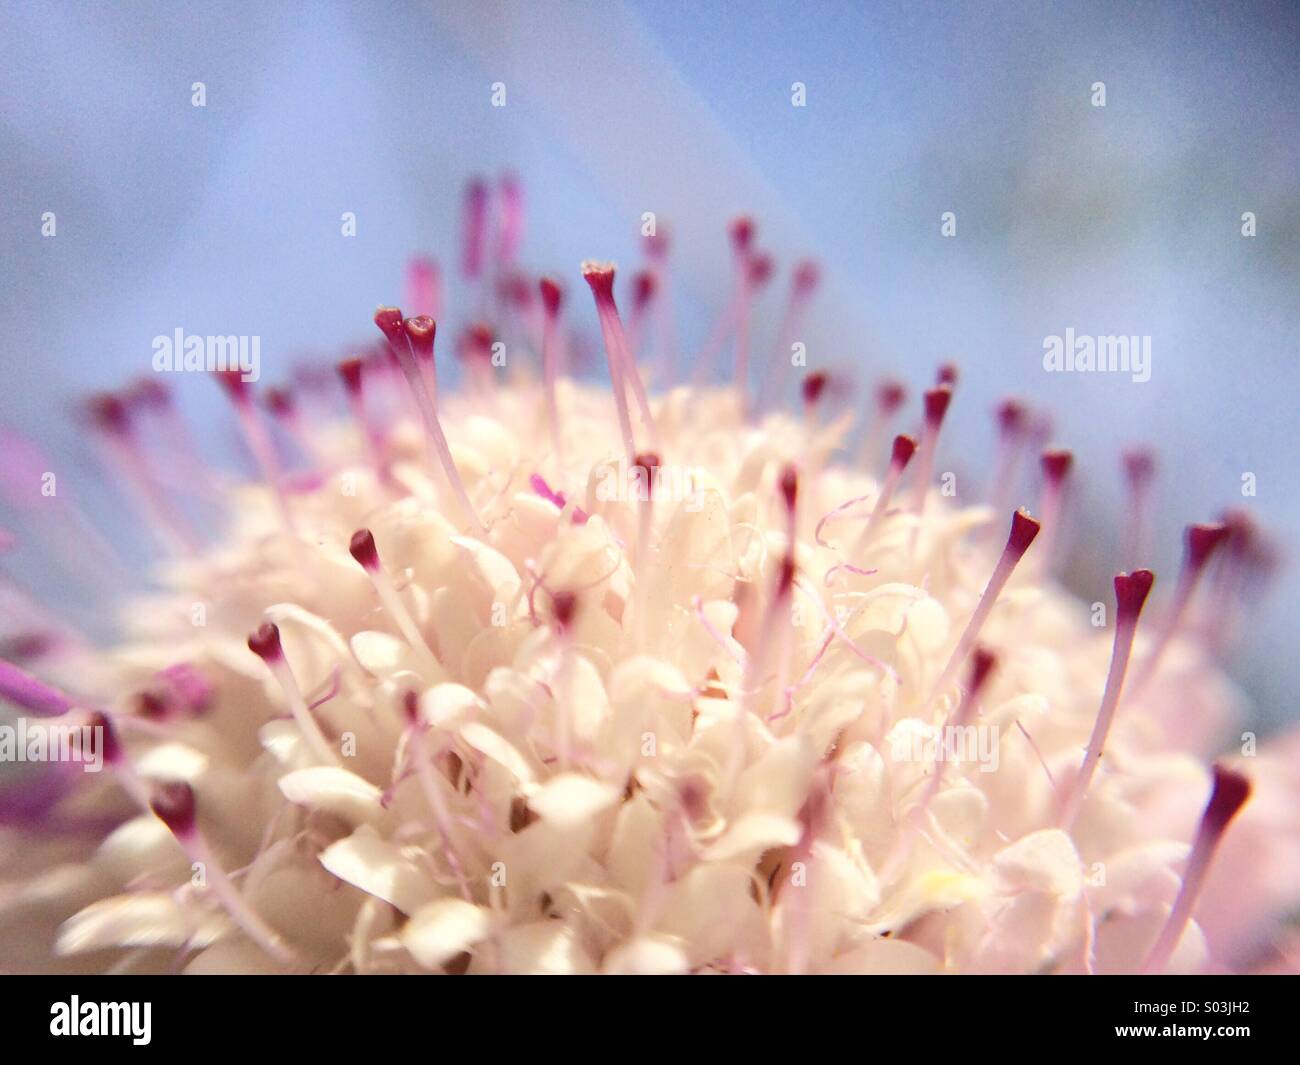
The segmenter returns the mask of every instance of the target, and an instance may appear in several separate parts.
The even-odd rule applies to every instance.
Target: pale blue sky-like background
[[[1116,460],[1123,445],[1146,440],[1158,447],[1162,469],[1153,567],[1172,585],[1182,525],[1245,502],[1293,554],[1300,490],[1295,433],[1300,396],[1300,8],[1293,4],[971,3],[22,3],[0,0],[0,418],[48,444],[62,478],[110,528],[114,518],[68,401],[147,370],[155,334],[259,334],[268,382],[304,349],[337,356],[352,339],[370,340],[373,306],[400,298],[406,257],[428,251],[453,264],[461,188],[470,174],[513,169],[526,183],[529,211],[523,262],[573,278],[582,257],[635,261],[639,216],[652,210],[675,226],[684,337],[701,338],[703,310],[725,295],[725,220],[743,208],[757,216],[761,241],[783,261],[814,252],[828,272],[807,336],[814,365],[845,366],[866,383],[887,370],[922,385],[940,360],[957,359],[964,372],[944,462],[978,479],[991,446],[990,406],[1013,392],[1051,407],[1058,441],[1077,450],[1081,473],[1078,590],[1107,600],[1123,515]],[[1236,669],[1266,723],[1296,718],[1298,571],[1290,563],[1258,608]],[[1151,335],[1152,381],[1043,373],[1042,338],[1066,331]],[[213,447],[232,439],[221,398],[207,380],[177,379],[181,404]],[[24,582],[79,607],[35,544],[10,557]],[[1242,472],[1257,475],[1258,497],[1240,499]],[[1257,213],[1258,237],[1241,237],[1241,212]],[[340,237],[342,212],[357,213],[357,237]],[[942,212],[957,213],[957,237],[940,237]],[[42,212],[57,213],[58,237],[41,237]],[[490,85],[507,84],[507,107],[490,107]],[[190,106],[192,82],[206,83],[207,107]],[[807,107],[791,107],[792,82],[807,84]],[[1106,83],[1107,107],[1089,105],[1093,82]]]

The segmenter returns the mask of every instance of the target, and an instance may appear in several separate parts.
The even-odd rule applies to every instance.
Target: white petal
[[[479,722],[470,722],[461,727],[460,734],[466,743],[503,766],[523,785],[532,785],[536,778],[532,768],[518,750],[499,734]]]
[[[379,788],[350,771],[335,766],[316,766],[291,772],[280,778],[278,784],[281,792],[292,803],[339,816],[355,825],[378,818],[384,811],[381,803],[382,793]]]
[[[662,936],[640,936],[616,947],[607,954],[601,967],[602,975],[671,975],[688,973],[690,966],[689,959],[679,942]]]
[[[587,822],[619,799],[621,793],[618,788],[576,773],[566,773],[552,779],[528,797],[529,806],[543,819],[558,826],[580,825]]]
[[[773,847],[790,846],[799,841],[801,829],[797,821],[789,817],[760,811],[743,815],[730,826],[719,840],[705,851],[703,857],[710,861],[726,861],[748,853],[757,854]]]
[[[185,744],[174,742],[165,742],[151,748],[135,759],[134,769],[140,776],[152,779],[194,782],[205,772],[211,762],[207,755]]]
[[[320,863],[336,877],[390,903],[409,915],[433,895],[433,884],[419,866],[398,847],[380,838],[370,826],[361,826],[350,836],[331,845],[319,856]]]
[[[170,893],[159,892],[120,895],[95,902],[64,922],[55,945],[55,953],[64,955],[109,948],[140,947],[177,947],[187,943],[202,947],[211,944],[225,931],[229,924],[223,913],[194,911],[181,907]]]
[[[435,686],[424,693],[420,700],[420,712],[423,719],[433,727],[457,728],[473,718],[479,712],[485,709],[486,705],[476,692],[471,689],[457,683],[443,683]]]
[[[400,935],[401,942],[419,964],[428,969],[436,969],[487,936],[491,926],[491,910],[457,898],[444,898],[425,904],[414,913]]]
[[[592,975],[597,971],[594,962],[578,943],[576,932],[562,921],[545,921],[516,926],[502,933],[499,939],[501,971],[508,974],[523,975]],[[469,969],[470,973],[488,971],[486,963],[477,956]]]
[[[1083,874],[1080,860],[1071,838],[1059,829],[1044,829],[1029,834],[994,855],[994,867],[1011,886],[1045,892],[1064,899],[1074,899],[1083,889]]]

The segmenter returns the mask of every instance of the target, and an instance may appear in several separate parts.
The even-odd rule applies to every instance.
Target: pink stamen
[[[936,746],[936,761],[918,800],[906,813],[897,839],[882,868],[881,879],[887,883],[894,880],[910,854],[933,800],[941,790],[948,760],[942,756],[947,737],[954,734],[953,730],[967,728],[975,718],[978,705],[996,662],[995,655],[983,647],[977,647],[973,650],[969,680],[958,704],[948,716],[940,734],[940,741]]]
[[[438,660],[397,591],[390,576],[381,564],[374,538],[369,529],[362,528],[353,534],[349,547],[350,553],[362,567],[373,584],[383,606],[392,617],[403,637],[414,651],[427,657],[430,662],[436,664]]]
[[[750,714],[754,712],[754,700],[762,685],[764,672],[772,658],[776,659],[776,706],[772,713],[779,712],[789,682],[791,631],[790,611],[796,568],[794,559],[798,476],[793,466],[787,464],[778,476],[778,487],[787,515],[787,549],[777,565],[769,606],[763,613],[756,646],[747,658],[742,680],[743,689],[736,701],[735,722],[735,737],[729,750],[724,792],[731,789],[743,766],[748,748],[747,733]]]
[[[250,387],[238,370],[217,371],[213,376],[227,393],[232,403],[241,432],[253,456],[262,477],[273,494],[283,522],[290,534],[295,534],[295,525],[283,488],[280,464],[269,435],[252,400]]]
[[[381,459],[383,444],[382,432],[373,423],[366,410],[364,379],[364,362],[361,358],[354,357],[339,361],[336,368],[343,385],[349,407],[370,455],[371,463],[378,469],[382,463]]]
[[[1063,449],[1050,449],[1042,452],[1039,460],[1044,481],[1041,508],[1044,533],[1038,554],[1039,565],[1042,572],[1050,574],[1053,570],[1069,475],[1073,464],[1073,453]]]
[[[434,467],[440,465],[466,518],[479,533],[485,532],[486,528],[473,505],[453,459],[448,443],[439,421],[433,399],[429,392],[408,337],[399,308],[380,306],[374,316],[375,323],[384,335],[403,372],[424,424],[426,440]]]
[[[996,471],[990,491],[990,504],[996,512],[1003,512],[1009,507],[1020,460],[1027,438],[1028,412],[1024,404],[1015,399],[1007,399],[1000,403],[995,412],[999,431],[998,454],[996,462]]]
[[[1149,448],[1127,450],[1122,457],[1125,478],[1130,496],[1129,509],[1129,522],[1126,528],[1122,553],[1124,564],[1131,565],[1146,552],[1146,534],[1155,468],[1155,455]]]
[[[556,679],[554,704],[555,718],[555,754],[561,770],[567,769],[571,759],[571,727],[569,712],[572,702],[574,655],[573,627],[578,610],[579,602],[575,593],[562,589],[552,594],[553,626],[559,650],[560,662]]]
[[[11,662],[0,660],[0,697],[31,714],[41,717],[55,717],[66,713],[76,704],[71,696],[31,675]]]
[[[918,465],[911,508],[919,514],[923,509],[934,470],[938,435],[952,397],[952,388],[946,384],[924,393],[924,419],[919,450]]]
[[[542,350],[543,376],[552,446],[558,461],[563,462],[562,440],[559,421],[558,394],[558,380],[560,373],[557,331],[564,293],[558,282],[548,277],[543,277],[538,283],[544,312]]]
[[[328,765],[339,765],[340,761],[333,751],[308,707],[294,674],[283,653],[278,626],[268,622],[263,624],[248,637],[247,644],[250,650],[263,660],[284,694],[292,716],[307,744],[320,761]]]
[[[859,459],[868,470],[878,469],[879,455],[883,450],[896,415],[906,400],[906,389],[899,381],[887,380],[880,383],[875,390],[875,412],[863,441]]]
[[[482,275],[486,251],[488,223],[489,191],[485,182],[480,179],[474,179],[467,185],[462,216],[462,276],[468,280],[477,281]]]
[[[634,359],[640,355],[647,314],[652,308],[656,285],[655,276],[652,270],[646,269],[636,273],[633,278],[633,299],[627,327],[627,335],[629,347],[633,354]]]
[[[1155,579],[1151,571],[1138,569],[1129,574],[1121,573],[1114,578],[1117,610],[1112,658],[1099,711],[1080,770],[1069,787],[1059,822],[1061,828],[1069,831],[1079,812],[1103,750],[1121,695],[1140,615]]]
[[[941,675],[936,682],[931,694],[931,701],[942,695],[950,685],[976,643],[982,628],[1007,582],[1021,559],[1040,531],[1041,524],[1021,508],[1014,513],[1008,539],[1000,558],[980,599]]]
[[[854,549],[855,556],[860,557],[864,555],[871,540],[885,516],[903,474],[916,449],[916,443],[913,438],[901,433],[895,438],[891,451],[891,460],[878,497]]]
[[[773,274],[774,266],[770,256],[759,254],[751,254],[743,265],[735,320],[734,383],[741,401],[742,415],[746,415],[749,405],[750,377],[749,366],[751,341],[752,319],[757,295]]]
[[[1186,528],[1184,536],[1185,548],[1183,562],[1170,609],[1156,641],[1143,662],[1131,690],[1134,697],[1143,690],[1154,675],[1167,648],[1183,624],[1194,596],[1211,559],[1229,536],[1229,527],[1224,524],[1193,524]]]
[[[436,320],[427,314],[403,319],[403,328],[431,402],[436,410],[438,402],[438,388],[434,350],[436,335]]]
[[[224,870],[198,827],[194,794],[189,784],[178,781],[155,784],[149,800],[149,807],[169,829],[191,861],[202,866],[215,896],[234,921],[252,941],[285,966],[294,965],[298,959],[279,934],[259,915],[239,892]]]
[[[460,844],[455,824],[438,776],[434,771],[434,758],[429,750],[422,719],[419,712],[419,700],[416,692],[407,690],[403,695],[403,705],[407,716],[412,754],[418,780],[432,812],[442,841],[443,851],[458,883],[462,896],[471,901],[472,897],[459,852]]]
[[[1211,796],[1203,813],[1186,867],[1181,886],[1167,920],[1140,970],[1142,974],[1161,973],[1176,949],[1192,913],[1219,844],[1229,825],[1250,798],[1252,787],[1248,777],[1217,762],[1213,768],[1213,786]]]
[[[149,467],[134,430],[129,405],[122,399],[107,392],[92,397],[86,404],[91,422],[99,432],[112,464],[121,472],[138,503],[146,522],[176,554],[191,555],[198,551],[198,540],[183,512],[176,508],[159,486]]]
[[[647,236],[644,240],[645,255],[654,277],[657,296],[654,302],[656,325],[656,343],[659,350],[656,366],[659,380],[670,380],[677,356],[676,325],[672,311],[671,280],[668,265],[669,237],[662,222],[654,235]]]
[[[524,198],[522,186],[515,174],[505,173],[498,182],[498,200],[500,215],[496,253],[498,270],[504,275],[512,269],[522,242],[525,214]]]
[[[763,377],[760,387],[759,404],[764,408],[772,402],[772,397],[778,393],[783,374],[789,368],[793,345],[798,338],[798,334],[808,307],[820,282],[820,270],[817,264],[811,260],[801,260],[796,264],[792,273],[789,293],[781,322],[777,331],[777,348],[768,371]]]
[[[152,376],[138,379],[128,392],[128,402],[159,421],[170,449],[184,461],[185,479],[179,486],[208,497],[216,496],[218,480],[200,452],[172,400],[169,389]]]
[[[695,376],[696,381],[702,380],[713,366],[716,357],[736,329],[746,284],[755,229],[752,219],[742,215],[732,220],[728,227],[728,234],[732,247],[732,275],[731,292],[727,303],[715,322],[697,356]]]
[[[593,294],[606,352],[616,403],[620,427],[629,466],[635,463],[636,450],[626,392],[629,383],[635,393],[639,388],[639,377],[634,366],[629,366],[625,353],[623,334],[613,294],[615,269],[613,263],[600,263],[588,260],[582,264],[582,273]],[[643,415],[653,442],[654,428],[643,391],[638,393]]]

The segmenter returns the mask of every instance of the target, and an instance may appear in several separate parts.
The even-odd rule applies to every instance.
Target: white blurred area
[[[268,384],[305,350],[337,358],[351,339],[369,340],[374,305],[399,299],[407,256],[428,251],[453,266],[462,184],[473,173],[515,170],[528,192],[524,263],[574,280],[583,257],[637,263],[637,227],[645,210],[672,224],[684,338],[698,342],[727,286],[726,220],[748,210],[784,269],[796,256],[817,255],[826,272],[806,337],[813,366],[848,369],[864,387],[886,371],[923,387],[940,361],[956,360],[963,373],[941,463],[974,488],[987,476],[993,441],[990,407],[1005,394],[1018,393],[1052,413],[1055,441],[1076,451],[1079,476],[1072,581],[1086,599],[1108,599],[1125,511],[1118,473],[1119,450],[1141,440],[1156,446],[1161,468],[1151,564],[1171,589],[1183,524],[1244,504],[1293,551],[1300,493],[1295,430],[1300,394],[1300,76],[1293,56],[1300,23],[1295,5],[1205,6],[755,3],[37,4],[0,4],[1,419],[48,444],[63,482],[115,536],[121,508],[101,490],[70,400],[147,371],[155,334],[259,334]],[[1252,619],[1235,669],[1266,726],[1296,718],[1298,570],[1288,564]],[[1065,332],[1152,336],[1153,377],[1046,375],[1041,364],[1043,337]],[[221,399],[209,381],[182,379],[180,400],[210,447],[235,449]],[[38,548],[27,542],[8,557],[25,584],[77,613],[87,608]],[[58,237],[40,237],[42,212],[56,212]],[[357,237],[340,238],[342,212],[357,213]],[[942,212],[957,214],[957,237],[940,237]],[[490,107],[490,85],[505,82],[507,107]],[[1241,499],[1241,474],[1255,473],[1258,496]],[[192,82],[206,83],[207,107],[190,106]],[[1258,236],[1241,237],[1242,212],[1256,213]],[[1106,83],[1107,107],[1091,107],[1090,86]],[[807,107],[791,107],[793,82],[807,85]]]

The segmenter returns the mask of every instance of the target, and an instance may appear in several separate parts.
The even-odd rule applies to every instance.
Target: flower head
[[[0,667],[0,695],[30,714],[111,724],[115,756],[101,779],[49,768],[57,793],[36,818],[10,817],[4,935],[21,967],[169,969],[178,955],[190,971],[445,972],[1095,972],[1250,966],[1296,883],[1274,877],[1246,891],[1254,909],[1226,921],[1215,880],[1237,834],[1268,837],[1277,863],[1295,862],[1294,784],[1265,757],[1218,765],[1177,742],[1185,714],[1220,720],[1236,701],[1199,632],[1197,603],[1243,586],[1230,575],[1190,589],[1164,627],[1143,611],[1151,573],[1118,576],[1106,626],[1034,561],[1041,521],[1022,510],[953,504],[932,485],[945,414],[959,392],[955,369],[923,397],[918,439],[887,430],[906,398],[896,382],[881,386],[868,421],[882,448],[859,467],[837,461],[846,426],[818,420],[826,372],[802,380],[803,416],[754,409],[744,364],[731,386],[648,391],[614,298],[614,266],[591,261],[581,270],[593,293],[614,392],[565,376],[561,286],[541,280],[542,318],[524,321],[531,299],[500,304],[503,334],[525,337],[535,373],[510,375],[485,362],[462,392],[436,388],[433,319],[382,306],[374,317],[392,361],[340,365],[355,417],[294,417],[295,439],[314,476],[287,477],[238,390],[239,415],[264,457],[262,480],[228,490],[224,536],[160,570],[166,589],[128,611],[130,630],[115,649],[69,653],[50,671]],[[749,310],[771,266],[747,217],[731,225],[738,295],[720,348],[750,358]],[[464,276],[487,272],[492,192],[478,182],[466,198]],[[1229,524],[1189,533],[1196,569],[1248,565]],[[667,254],[655,246],[638,305],[663,299]],[[1049,493],[1064,484],[1071,457],[1057,448],[1043,455]],[[412,290],[431,308],[436,267],[420,259]],[[1005,439],[1021,438],[1025,408],[999,409]],[[793,290],[811,300],[819,271],[801,263]],[[1249,885],[1260,878],[1238,859],[1227,875]],[[100,420],[116,426],[126,411],[99,401]],[[1145,487],[1150,464],[1130,459],[1128,476]],[[997,550],[980,529],[1010,529]]]

